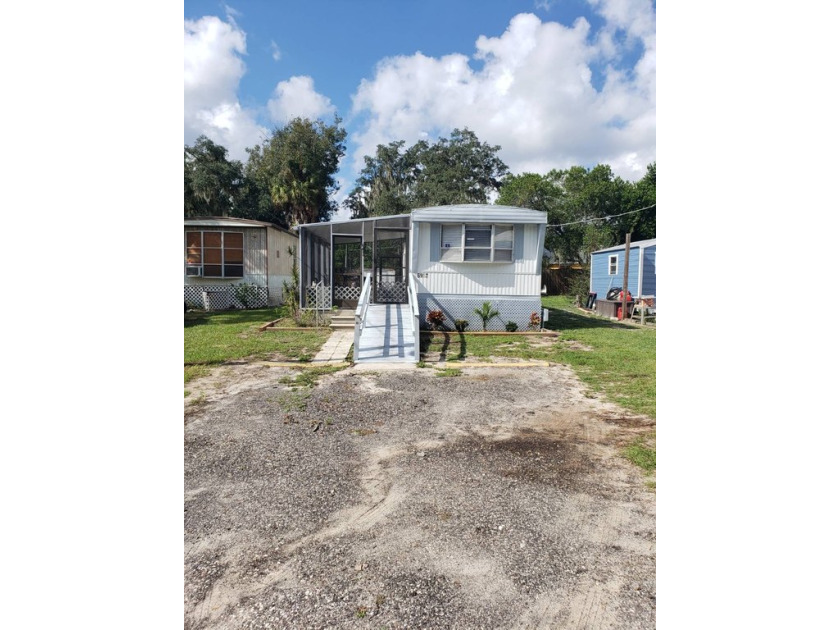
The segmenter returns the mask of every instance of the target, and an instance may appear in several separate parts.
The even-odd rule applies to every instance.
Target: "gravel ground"
[[[655,496],[638,470],[619,455],[620,446],[655,427],[651,419],[633,415],[589,395],[567,368],[466,368],[460,377],[439,377],[434,369],[368,371],[355,367],[322,378],[316,387],[293,390],[279,381],[294,371],[254,365],[228,366],[189,386],[192,392],[185,402],[185,628],[655,628],[656,603],[655,574]]]

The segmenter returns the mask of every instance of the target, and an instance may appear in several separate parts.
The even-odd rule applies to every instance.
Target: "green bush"
[[[246,309],[256,308],[259,296],[258,288],[254,283],[240,283],[232,285],[235,299]]]

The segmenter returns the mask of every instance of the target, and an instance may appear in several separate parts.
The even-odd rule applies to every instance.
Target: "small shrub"
[[[243,308],[247,309],[256,308],[258,297],[258,286],[252,283],[241,283],[232,285],[235,299],[241,304]]]
[[[427,313],[426,320],[434,330],[439,330],[443,329],[444,323],[446,318],[442,310],[432,310]]]
[[[294,317],[295,324],[304,328],[312,328],[318,325],[318,314],[313,310],[308,310],[300,309]]]
[[[454,320],[454,324],[456,331],[460,332],[464,332],[464,331],[468,326],[469,322],[466,320],[460,319]]]
[[[505,325],[505,328],[507,332],[514,332],[518,329],[518,325],[517,323],[512,321],[508,321]]]
[[[535,329],[535,330],[539,329],[541,324],[541,320],[540,316],[537,312],[533,312],[530,317],[529,324],[529,328]]]

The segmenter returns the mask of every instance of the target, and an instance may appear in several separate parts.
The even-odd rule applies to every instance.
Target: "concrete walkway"
[[[354,329],[338,329],[333,332],[313,359],[313,362],[339,362],[346,361],[354,341]]]

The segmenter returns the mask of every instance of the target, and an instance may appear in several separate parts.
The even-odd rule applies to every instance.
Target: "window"
[[[443,224],[441,228],[441,262],[513,262],[513,234],[513,225],[481,224]]]
[[[618,256],[616,255],[610,255],[608,258],[608,275],[617,275],[618,262],[617,264]]]
[[[244,269],[243,264],[243,234],[239,232],[199,231],[188,231],[186,235],[186,257],[187,275],[193,275],[189,271],[199,268],[203,277],[221,277],[242,278]]]

